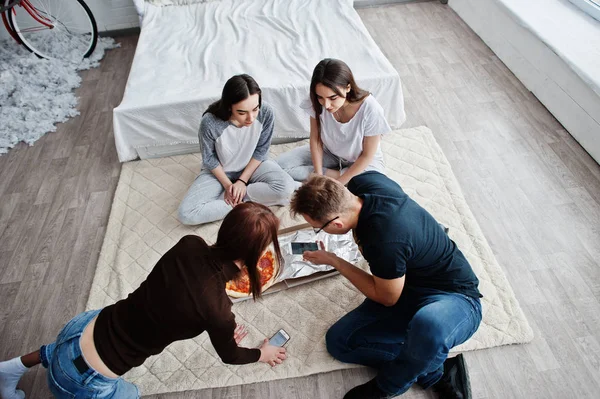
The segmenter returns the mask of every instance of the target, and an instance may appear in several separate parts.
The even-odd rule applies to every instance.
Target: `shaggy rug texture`
[[[64,122],[80,113],[77,109],[78,100],[73,90],[80,86],[81,80],[78,71],[97,67],[107,50],[118,46],[112,38],[99,38],[95,51],[90,57],[78,63],[74,63],[57,60],[40,59],[11,39],[0,41],[0,105],[0,154],[4,154],[21,141],[31,145],[45,134],[56,130],[56,123]]]

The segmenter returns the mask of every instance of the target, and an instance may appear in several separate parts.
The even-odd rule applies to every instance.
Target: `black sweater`
[[[218,261],[205,241],[197,236],[188,235],[184,237],[159,260],[145,281],[125,299],[103,309],[98,316],[94,330],[94,342],[99,356],[109,369],[120,375],[141,364],[150,356],[160,353],[172,342],[192,338],[207,331],[214,347],[224,363],[233,364],[244,364],[256,362],[260,357],[260,350],[238,347],[234,339],[235,317],[231,310],[232,303],[225,291],[225,283],[240,271],[233,262]]]

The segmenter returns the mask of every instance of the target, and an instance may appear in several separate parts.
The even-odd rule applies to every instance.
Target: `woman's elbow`
[[[234,355],[227,355],[223,356],[220,356],[221,361],[226,364],[235,365],[240,364],[238,357]]]

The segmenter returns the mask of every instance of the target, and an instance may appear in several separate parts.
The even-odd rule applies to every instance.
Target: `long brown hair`
[[[254,94],[259,94],[259,107],[261,106],[262,98],[261,89],[255,80],[250,76],[246,74],[240,74],[232,77],[226,82],[223,88],[221,98],[210,105],[203,114],[209,113],[213,114],[222,120],[227,121],[231,117],[232,111],[232,105],[242,101]]]
[[[282,256],[277,237],[279,225],[279,220],[270,209],[261,204],[253,202],[246,202],[234,207],[224,219],[219,230],[216,243],[212,246],[219,254],[222,259],[232,261],[239,260],[243,261],[248,272],[250,283],[250,291],[256,300],[261,294],[261,284],[257,265],[261,256],[269,244],[273,243],[275,251],[274,256],[280,266],[282,262]]]
[[[353,76],[352,72],[346,63],[337,59],[327,58],[320,61],[314,69],[310,86],[310,97],[315,116],[317,123],[319,142],[321,142],[321,130],[320,117],[323,107],[319,102],[316,92],[316,88],[317,84],[321,84],[329,88],[339,96],[344,97],[351,103],[360,101],[369,95],[370,93],[358,87]],[[344,88],[350,85],[350,90],[345,97],[339,90],[340,87]]]

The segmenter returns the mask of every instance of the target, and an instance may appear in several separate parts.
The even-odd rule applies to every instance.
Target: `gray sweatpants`
[[[308,178],[314,171],[309,144],[294,149],[280,155],[276,160],[283,170],[287,172],[294,180],[302,182]],[[332,154],[327,149],[323,149],[323,167],[328,169],[339,170],[342,175],[353,163],[340,158]],[[365,168],[364,172],[374,170],[385,174],[385,166],[375,159],[373,163]]]
[[[188,225],[197,225],[223,219],[232,208],[224,200],[224,188],[210,170],[203,169],[195,180],[180,205],[178,212],[178,217],[181,223]],[[283,171],[279,165],[273,161],[268,160],[261,163],[249,180],[246,194],[244,201],[255,201],[268,206],[275,205],[287,205],[293,192],[297,185],[289,175]],[[236,180],[243,172],[226,173],[232,181]]]

